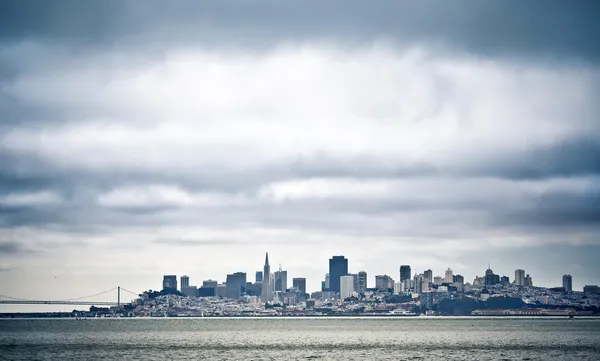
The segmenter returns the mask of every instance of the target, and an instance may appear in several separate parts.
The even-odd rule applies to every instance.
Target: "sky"
[[[272,269],[282,266],[291,277],[306,277],[309,291],[318,290],[334,254],[348,257],[350,272],[367,271],[372,285],[376,274],[388,274],[397,280],[400,264],[409,264],[419,273],[429,268],[439,276],[449,267],[470,282],[488,268],[513,279],[515,269],[523,268],[537,286],[560,286],[563,274],[572,274],[574,289],[600,282],[600,47],[600,5],[594,1],[381,1],[367,4],[361,1],[126,1],[0,1],[0,294],[27,299],[63,299],[91,294],[118,286],[137,292],[160,288],[163,274],[189,275],[191,285],[206,279],[225,280],[226,274],[244,270],[252,281],[268,250]]]

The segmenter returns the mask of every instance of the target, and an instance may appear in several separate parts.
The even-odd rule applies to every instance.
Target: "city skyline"
[[[221,280],[241,270],[251,279],[263,268],[264,252],[269,251],[271,273],[283,265],[289,278],[305,276],[308,290],[319,289],[332,255],[345,255],[351,273],[367,270],[370,284],[377,273],[397,279],[400,265],[407,264],[419,274],[430,268],[440,278],[449,267],[468,281],[484,273],[489,261],[495,273],[513,278],[514,269],[525,269],[536,285],[561,286],[563,275],[571,275],[573,289],[599,283],[600,227],[600,56],[598,6],[561,1],[535,2],[489,2],[383,1],[376,7],[357,1],[259,1],[240,5],[230,1],[126,1],[0,1],[0,293],[30,299],[62,299],[120,286],[132,291],[157,288],[157,275],[186,274],[196,286],[201,279]]]

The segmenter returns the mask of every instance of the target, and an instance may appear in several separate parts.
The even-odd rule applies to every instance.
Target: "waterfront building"
[[[329,261],[329,268],[330,282],[329,289],[331,292],[340,293],[340,287],[341,277],[348,275],[348,260],[343,256],[333,256]]]
[[[367,284],[367,273],[364,271],[360,271],[358,274],[358,285],[357,292],[360,294],[364,294],[366,291],[368,287]]]
[[[405,280],[409,280],[412,278],[411,275],[411,269],[410,265],[401,265],[400,268],[400,282],[404,281]]]
[[[265,258],[265,263],[263,269],[263,274],[262,291],[261,289],[262,295],[261,300],[266,303],[272,301],[273,294],[272,290],[271,275],[268,255],[267,251]]]
[[[433,273],[431,269],[429,269],[424,272],[424,277],[429,281],[427,282],[433,283]]]
[[[348,276],[341,276],[340,279],[340,299],[343,300],[345,299],[353,296],[355,290],[354,287],[354,277],[350,275],[346,275]]]
[[[517,269],[516,271],[515,269],[515,275],[514,284],[518,286],[525,286],[525,271],[521,269]]]
[[[564,292],[568,293],[572,293],[572,279],[571,275],[563,275],[562,281]]]
[[[177,276],[175,275],[164,275],[163,278],[163,290],[177,290]]]
[[[298,289],[297,290],[301,293],[304,294],[306,294],[306,278],[293,278],[293,287]]]

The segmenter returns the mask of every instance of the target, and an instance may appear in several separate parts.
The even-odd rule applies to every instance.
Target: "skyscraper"
[[[410,280],[411,278],[411,269],[410,265],[401,265],[400,268],[400,282],[402,282],[406,280]]]
[[[185,275],[182,275],[180,279],[180,289],[183,293],[183,290],[184,288],[189,286],[189,276]]]
[[[572,279],[571,275],[563,275],[562,284],[563,282],[563,288],[566,293],[572,293]]]
[[[343,300],[352,296],[354,292],[354,277],[350,275],[346,275],[348,276],[341,276],[340,279],[340,299]]]
[[[445,272],[445,278],[444,282],[447,283],[452,284],[453,282],[453,272],[449,267]]]
[[[433,273],[431,269],[429,269],[424,272],[424,276],[428,281],[429,283],[433,283]]]
[[[375,276],[376,280],[376,288],[379,290],[384,290],[393,289],[394,287],[394,282],[393,280],[390,276],[386,275],[377,275]]]
[[[282,270],[280,265],[280,267],[279,271],[276,271],[274,275],[275,276],[275,280],[274,291],[279,292],[286,292],[287,288],[287,271]]]
[[[266,254],[264,267],[263,270],[262,296],[262,301],[266,303],[272,301],[272,289],[270,273],[270,268],[268,256],[268,251]]]
[[[263,281],[263,272],[261,271],[257,271],[255,275],[255,282],[258,283]]]
[[[358,287],[357,291],[359,294],[363,294],[365,293],[367,288],[368,288],[367,283],[367,273],[364,271],[362,271],[358,273]]]
[[[516,271],[515,269],[515,275],[514,284],[518,286],[525,286],[525,271],[521,269],[517,269]]]
[[[246,290],[246,273],[242,272],[238,272],[227,275],[226,284],[226,297],[232,299],[238,299],[245,294]]]
[[[168,290],[166,289],[173,290],[177,290],[177,276],[175,275],[164,275],[163,278],[163,290]]]
[[[348,275],[348,260],[343,256],[333,256],[329,261],[329,267],[330,283],[329,288],[331,292],[340,293],[340,277]]]
[[[306,293],[306,278],[293,278],[293,287],[298,289],[299,291],[300,292],[304,294]]]

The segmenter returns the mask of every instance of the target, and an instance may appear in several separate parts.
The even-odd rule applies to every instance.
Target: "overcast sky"
[[[600,47],[600,3],[593,1],[379,1],[258,1],[37,1],[1,1],[0,7],[0,294],[24,298],[61,299],[93,293],[119,285],[134,291],[160,288],[163,273],[188,274],[193,285],[210,278],[225,281],[225,274],[245,270],[252,281],[268,250],[273,270],[281,264],[291,277],[306,277],[309,290],[318,290],[332,255],[346,255],[351,272],[368,271],[371,286],[377,273],[397,278],[399,265],[408,264],[419,273],[430,267],[439,276],[449,267],[470,282],[490,265],[496,273],[514,278],[514,269],[523,268],[538,286],[560,286],[562,274],[572,274],[575,289],[600,282]]]

